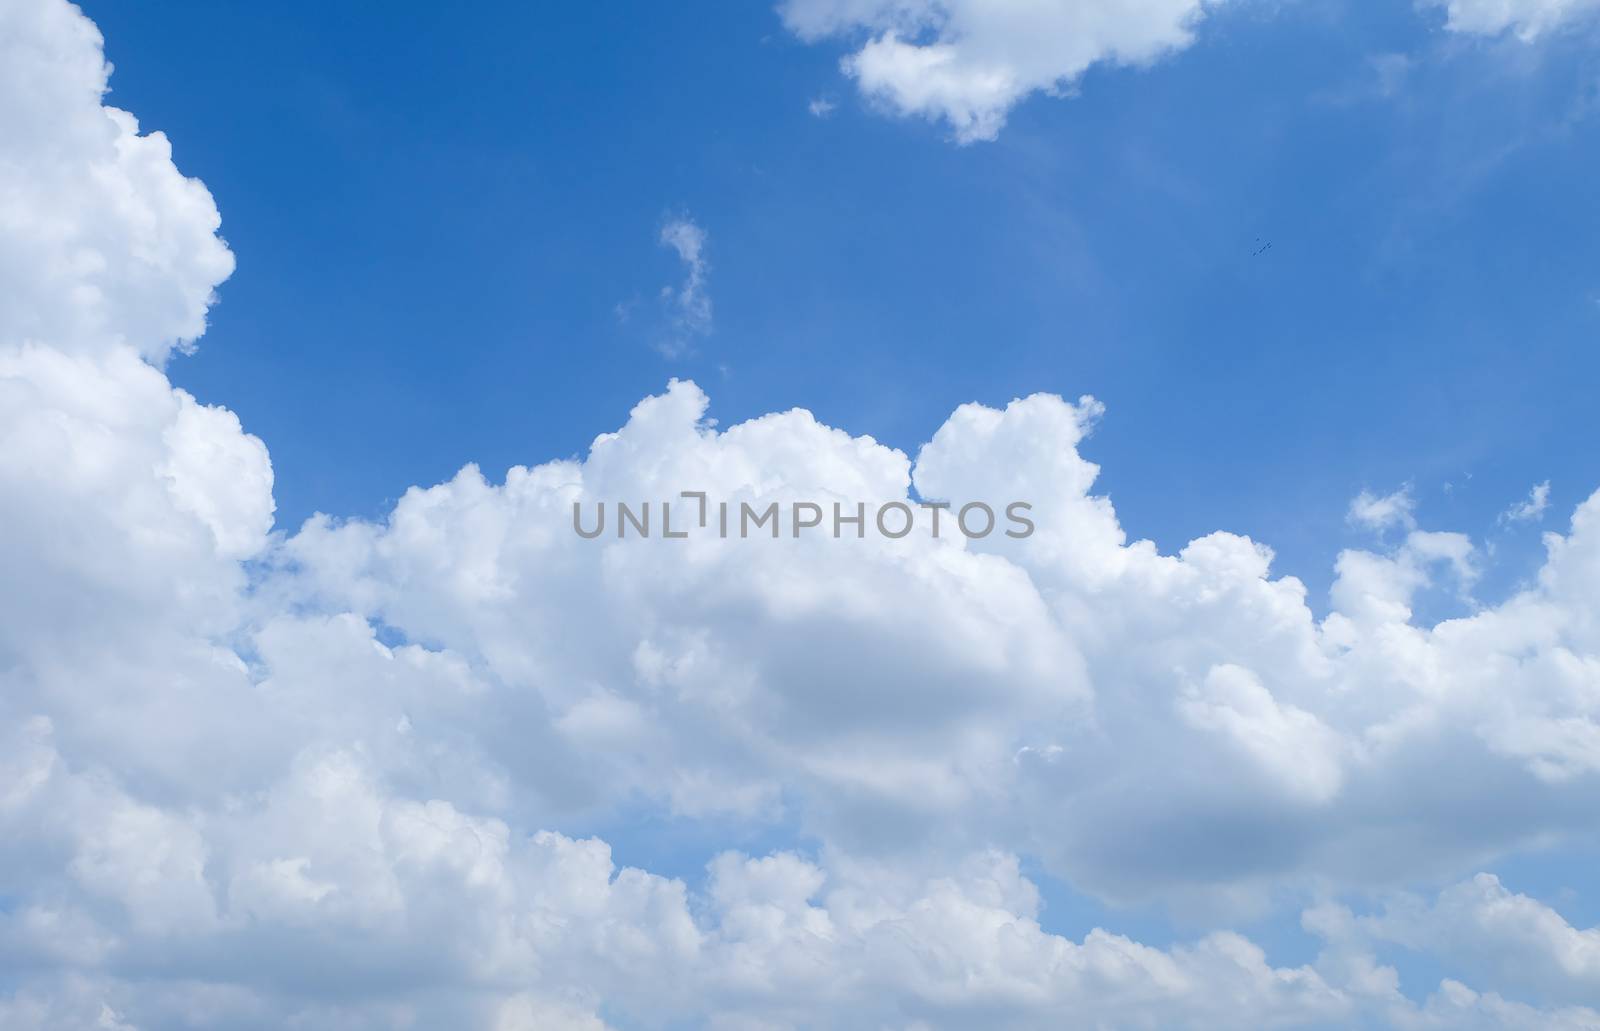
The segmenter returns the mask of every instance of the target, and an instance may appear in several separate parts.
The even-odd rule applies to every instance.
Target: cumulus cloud
[[[808,43],[836,36],[863,43],[840,64],[866,97],[901,115],[915,115],[946,123],[959,143],[995,139],[1015,104],[1037,91],[1058,96],[1071,90],[1078,77],[1094,64],[1142,65],[1189,45],[1207,5],[1201,0],[1090,0],[1031,0],[1021,3],[995,3],[984,0],[783,0],[778,9],[787,28]]]
[[[233,269],[233,256],[216,234],[220,217],[205,186],[180,174],[172,163],[170,145],[162,133],[140,135],[133,115],[101,104],[109,73],[96,28],[69,5],[22,2],[0,8],[0,93],[8,98],[0,113],[7,164],[0,168],[0,269],[9,297],[28,302],[0,304],[0,341],[37,341],[63,351],[104,353],[111,346],[126,343],[157,362],[201,335],[213,290]]]
[[[779,0],[778,11],[787,29],[808,44],[837,38],[853,48],[840,62],[841,71],[855,81],[864,98],[890,113],[943,123],[960,144],[997,139],[1013,107],[1035,94],[1071,96],[1084,72],[1097,65],[1145,66],[1191,45],[1205,16],[1217,0],[1086,0],[1030,0],[1002,3],[985,0]],[[1443,8],[1448,31],[1476,36],[1512,35],[1527,43],[1560,31],[1593,24],[1600,0],[1423,0],[1423,8]],[[1383,55],[1373,61],[1374,81],[1366,92],[1381,96],[1393,95],[1409,64],[1402,55]]]
[[[1479,983],[1573,1005],[1593,1004],[1600,1000],[1600,929],[1576,929],[1553,908],[1533,898],[1510,891],[1494,875],[1485,873],[1442,890],[1433,900],[1407,893],[1389,898],[1379,912],[1357,916],[1347,906],[1326,905],[1307,911],[1303,918],[1305,926],[1338,948],[1371,949],[1375,943],[1392,943],[1442,959],[1471,974]]]
[[[1057,1027],[1064,1011],[1103,1027],[1595,1027],[1587,958],[1564,965],[1557,984],[1449,948],[1450,927],[1481,926],[1533,956],[1585,956],[1592,937],[1475,881],[1476,896],[1357,916],[1336,899],[1307,919],[1328,946],[1313,964],[1286,966],[1228,927],[1302,890],[1361,895],[1588,831],[1600,761],[1600,495],[1579,505],[1530,587],[1501,605],[1430,627],[1414,622],[1410,600],[1440,577],[1470,577],[1471,541],[1413,525],[1386,551],[1347,550],[1322,619],[1262,543],[1217,531],[1171,554],[1127,537],[1084,452],[1102,406],[1045,395],[958,409],[913,456],[825,425],[798,409],[718,429],[697,386],[674,381],[578,458],[515,468],[493,482],[471,465],[443,484],[413,488],[379,521],[317,517],[291,532],[272,530],[271,462],[234,416],[173,388],[156,363],[201,329],[210,292],[230,272],[210,198],[125,117],[98,108],[105,72],[98,36],[78,11],[54,0],[8,4],[0,65],[32,99],[0,142],[0,196],[26,199],[29,222],[3,242],[5,294],[40,302],[0,323],[0,526],[0,634],[0,923],[0,1027],[631,1027]],[[571,529],[572,504],[675,497],[684,489],[744,502],[1030,500],[1038,529],[1031,537],[581,539]],[[1050,934],[1026,861],[1104,899],[1209,906],[1216,928],[1159,949],[1106,930]],[[722,842],[693,881],[620,864],[590,826],[670,820]],[[1414,1002],[1375,947],[1416,941],[1486,983],[1448,982]],[[760,836],[811,844],[753,855],[730,846]],[[667,239],[693,269],[704,236]]]

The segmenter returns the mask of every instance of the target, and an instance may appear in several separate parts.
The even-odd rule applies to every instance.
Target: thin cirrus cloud
[[[275,534],[268,449],[231,414],[171,386],[159,363],[200,334],[213,290],[233,269],[209,193],[175,168],[164,142],[102,103],[107,72],[97,31],[60,0],[19,0],[0,9],[0,73],[33,100],[0,108],[0,195],[27,199],[0,234],[5,294],[29,301],[0,319],[0,526],[0,617],[0,1027],[617,1028],[640,1026],[1057,1027],[1065,1011],[1096,1027],[1595,1028],[1595,934],[1489,876],[1456,876],[1526,846],[1557,847],[1590,831],[1600,740],[1590,701],[1600,650],[1600,496],[1576,507],[1531,586],[1502,604],[1432,627],[1411,620],[1415,592],[1471,566],[1470,540],[1409,525],[1403,542],[1342,554],[1330,613],[1318,618],[1263,544],[1219,530],[1170,555],[1126,536],[1085,452],[1101,405],[1046,395],[957,409],[913,456],[825,425],[800,409],[715,428],[699,387],[675,381],[575,458],[411,488],[381,520],[319,518]],[[1029,498],[1039,531],[1013,539],[583,541],[570,531],[572,502],[671,496],[688,485],[721,498]],[[1111,930],[1051,934],[1033,864],[1093,895],[1210,913],[1210,925],[1157,948]],[[576,829],[643,813],[642,826],[681,820],[718,842],[694,882],[615,863],[609,845]],[[1232,928],[1267,911],[1300,919],[1318,948],[1310,962],[1284,962]],[[1404,986],[1381,954],[1394,944],[1425,950],[1447,979]],[[738,845],[759,835],[812,843],[747,855]],[[666,238],[692,270],[704,240]]]
[[[709,263],[707,255],[708,237],[706,231],[688,215],[670,217],[664,222],[659,233],[659,244],[676,254],[683,267],[683,278],[679,286],[663,286],[658,294],[667,312],[667,328],[657,347],[668,357],[681,356],[691,349],[695,339],[709,335],[713,328],[713,308],[708,285]]]

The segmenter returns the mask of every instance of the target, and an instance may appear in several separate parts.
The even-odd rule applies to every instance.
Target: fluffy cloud
[[[1033,94],[1070,95],[1084,72],[1098,64],[1143,66],[1189,46],[1213,0],[892,0],[779,0],[778,11],[786,27],[804,42],[844,38],[855,49],[841,60],[841,70],[854,80],[867,101],[897,115],[922,117],[946,125],[961,144],[996,139],[1013,107]],[[1594,21],[1600,0],[1425,0],[1424,7],[1444,7],[1447,29],[1462,34],[1493,36],[1509,33],[1526,42]],[[1382,79],[1392,78],[1395,64],[1378,69]]]
[[[1158,0],[1154,2],[1046,0],[1000,3],[983,0],[785,0],[778,6],[786,27],[807,42],[836,36],[866,39],[841,65],[868,98],[902,115],[916,115],[945,122],[960,143],[996,138],[1012,107],[1035,91],[1057,94],[1069,91],[1080,74],[1097,63],[1143,64],[1188,45],[1207,5],[1201,0]]]
[[[1311,890],[1356,897],[1586,830],[1600,761],[1600,496],[1580,505],[1531,587],[1502,605],[1430,627],[1414,624],[1412,599],[1438,579],[1471,582],[1471,541],[1407,524],[1403,540],[1341,555],[1331,611],[1319,619],[1264,545],[1220,531],[1169,555],[1125,536],[1081,449],[1102,408],[1045,395],[958,410],[913,457],[790,410],[719,430],[694,384],[673,382],[582,457],[412,489],[378,522],[317,517],[292,533],[273,532],[269,457],[232,415],[173,388],[154,362],[201,330],[209,293],[230,269],[209,196],[173,168],[163,143],[99,104],[105,73],[96,32],[57,0],[25,0],[0,14],[0,70],[30,103],[7,109],[0,161],[10,227],[0,261],[6,296],[30,298],[0,322],[0,575],[0,739],[1,1027],[628,1027],[1054,1027],[1068,1011],[1099,1027],[1596,1027],[1588,933],[1487,881],[1363,917],[1334,900],[1306,918],[1327,947],[1312,965],[1278,965],[1228,925]],[[1038,528],[1030,537],[905,536],[582,540],[571,528],[572,504],[675,498],[686,489],[736,503],[1028,500]],[[1216,930],[1158,949],[1101,929],[1074,938],[1048,932],[1023,857],[1103,899],[1177,903],[1217,914]],[[760,836],[810,844],[757,856],[714,848],[693,882],[621,865],[588,829],[642,815],[730,844]],[[1484,992],[1450,980],[1416,1003],[1376,952],[1394,943],[1421,946],[1483,981]],[[1451,950],[1471,935],[1507,946],[1490,958]],[[1517,976],[1550,956],[1564,963],[1552,980]]]
[[[1357,916],[1344,906],[1328,905],[1306,911],[1304,924],[1338,948],[1370,949],[1374,943],[1389,942],[1446,959],[1486,984],[1574,1004],[1600,1004],[1600,929],[1577,930],[1552,908],[1532,898],[1509,891],[1492,874],[1480,874],[1473,879],[1450,886],[1430,901],[1411,894],[1392,897],[1377,914]]]
[[[177,172],[164,134],[140,135],[133,115],[101,104],[109,73],[96,28],[68,5],[19,2],[0,8],[0,90],[9,100],[0,110],[0,132],[7,160],[0,168],[0,272],[10,296],[28,301],[0,306],[0,342],[36,341],[64,351],[101,353],[123,343],[156,361],[202,334],[213,288],[233,271],[233,257],[217,236],[218,212],[204,185]]]

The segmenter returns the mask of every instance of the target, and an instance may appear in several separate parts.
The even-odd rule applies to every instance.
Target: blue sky
[[[1530,53],[1514,44],[1441,39],[1436,12],[1318,2],[1217,11],[1193,48],[1147,69],[1094,70],[1071,99],[1029,98],[996,141],[955,147],[941,127],[885,117],[862,102],[836,66],[843,47],[803,45],[762,5],[642,5],[621,11],[500,4],[465,20],[440,7],[329,16],[324,5],[85,6],[111,39],[116,101],[181,141],[176,158],[215,193],[239,265],[197,356],[174,364],[173,381],[233,409],[272,446],[280,522],[291,529],[313,511],[377,516],[409,485],[447,479],[466,460],[497,480],[508,466],[584,451],[593,435],[674,375],[698,380],[723,423],[800,405],[827,422],[911,451],[961,402],[999,403],[1037,391],[1098,396],[1110,409],[1087,449],[1130,532],[1172,550],[1218,526],[1250,535],[1279,551],[1278,570],[1307,580],[1319,611],[1337,551],[1362,538],[1345,527],[1345,504],[1363,487],[1384,493],[1410,482],[1427,522],[1502,542],[1483,589],[1495,594],[1532,573],[1538,529],[1496,527],[1496,517],[1547,478],[1558,512],[1600,480],[1593,391],[1600,380],[1600,140],[1584,117],[1600,97],[1600,65],[1586,41],[1558,40]],[[683,276],[657,229],[679,215],[707,230],[715,329],[678,358],[652,347],[670,330],[655,293]],[[672,823],[641,833],[634,812],[595,827],[624,852],[691,876],[712,846],[696,830],[675,860]],[[1081,935],[1106,911],[1055,886],[1054,927]],[[1174,935],[1158,913],[1143,940]],[[1461,610],[1441,591],[1438,615]]]
[[[1491,534],[1496,515],[1547,478],[1558,511],[1600,480],[1591,407],[1600,361],[1600,196],[1589,183],[1600,149],[1590,122],[1598,63],[1586,36],[1555,36],[1536,45],[1444,35],[1440,11],[1319,2],[1218,8],[1199,27],[1197,44],[1148,68],[1093,68],[1067,100],[1036,95],[1019,105],[997,142],[954,147],[942,127],[875,113],[837,69],[845,45],[800,43],[764,5],[642,5],[625,11],[488,4],[467,19],[429,6],[329,11],[322,5],[85,5],[109,38],[114,101],[175,138],[179,163],[214,192],[239,266],[198,355],[172,366],[175,382],[235,410],[273,449],[280,520],[291,529],[313,511],[374,515],[409,484],[440,481],[469,459],[497,479],[508,466],[576,452],[672,375],[701,382],[724,424],[793,405],[906,450],[918,446],[956,404],[1047,392],[1100,397],[1109,413],[1089,448],[1129,530],[1171,549],[1218,526],[1249,534],[1277,548],[1282,568],[1325,590],[1349,497],[1411,483],[1428,524]],[[688,215],[707,232],[715,329],[688,356],[666,359],[651,347],[665,331],[656,292],[682,274],[656,233],[669,216]],[[1536,534],[1506,542],[1508,584],[1537,556]],[[806,106],[821,97],[836,107],[820,120]]]
[[[1600,0],[1429,0],[1416,4],[1159,0],[806,0],[730,5],[126,4],[16,0],[1,5],[0,176],[0,581],[0,726],[0,956],[0,1028],[571,1028],[1058,1028],[1063,1012],[1107,1028],[1600,1029],[1600,898],[1593,799],[1600,780],[1600,190]],[[899,499],[913,470],[884,444],[915,457],[916,496],[1031,500],[1040,532],[1025,539],[586,541],[569,532],[570,505],[672,496]]]

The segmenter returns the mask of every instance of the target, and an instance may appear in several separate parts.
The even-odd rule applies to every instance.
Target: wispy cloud
[[[1502,514],[1499,521],[1503,524],[1512,523],[1531,522],[1541,519],[1549,504],[1550,484],[1548,480],[1532,487],[1527,498],[1513,505]]]
[[[1387,495],[1376,495],[1364,489],[1351,503],[1346,518],[1352,524],[1379,531],[1398,526],[1410,530],[1416,526],[1414,514],[1415,503],[1409,484]]]
[[[1494,36],[1509,32],[1524,42],[1531,42],[1542,36],[1592,18],[1600,11],[1600,0],[1473,0],[1430,0],[1432,6],[1446,8],[1446,27],[1452,31],[1467,34]]]
[[[708,336],[713,329],[713,310],[708,288],[707,233],[690,216],[670,217],[662,226],[659,236],[660,244],[675,251],[684,266],[684,279],[678,286],[662,286],[659,296],[668,309],[669,333],[656,345],[666,356],[675,357],[686,353],[691,349],[693,338]]]

